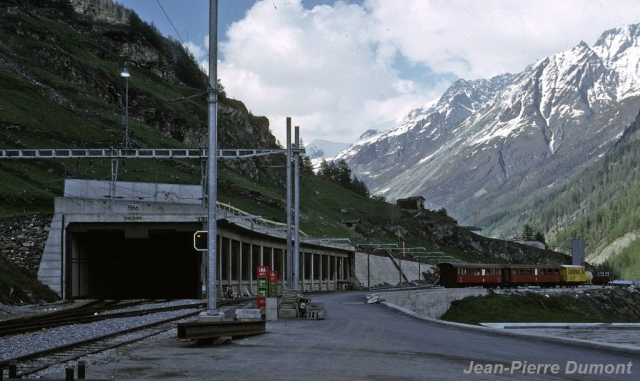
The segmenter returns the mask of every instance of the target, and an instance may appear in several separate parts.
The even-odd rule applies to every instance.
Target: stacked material
[[[298,317],[302,315],[298,301],[299,293],[295,290],[283,290],[281,299],[278,311],[278,318]]]
[[[314,320],[325,319],[325,306],[324,302],[314,302],[300,294],[294,290],[284,290],[281,299],[278,310],[278,318],[298,317],[302,317],[306,316],[307,319]]]
[[[309,301],[306,306],[306,313],[307,319],[312,320],[320,320],[325,318],[325,307],[324,302],[313,301]]]

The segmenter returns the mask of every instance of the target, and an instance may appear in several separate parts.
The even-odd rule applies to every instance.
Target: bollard
[[[9,366],[9,373],[8,378],[17,378],[17,361],[15,360],[11,360]]]
[[[65,370],[65,381],[74,381],[74,368],[72,367],[66,367]]]
[[[86,362],[83,360],[79,361],[78,362],[78,379],[85,379],[86,366]],[[1,379],[0,381],[2,381]]]

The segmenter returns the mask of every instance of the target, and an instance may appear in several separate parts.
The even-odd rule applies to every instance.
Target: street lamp
[[[129,149],[130,145],[128,127],[128,112],[129,108],[128,103],[128,82],[130,75],[128,71],[128,64],[129,63],[125,62],[123,72],[119,75],[124,78],[125,78],[126,82],[126,90],[125,118],[123,122],[125,129],[125,134],[122,146],[125,149]]]

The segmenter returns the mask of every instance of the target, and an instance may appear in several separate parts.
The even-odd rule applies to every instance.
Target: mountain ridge
[[[570,49],[539,60],[518,73],[494,77],[492,87],[482,80],[471,81],[457,80],[433,105],[412,110],[396,128],[353,143],[339,155],[368,186],[373,194],[382,195],[391,200],[411,196],[423,196],[427,207],[436,210],[443,207],[463,225],[474,225],[484,228],[484,234],[504,238],[516,235],[535,212],[535,203],[551,190],[560,187],[606,154],[619,140],[640,111],[640,23],[605,31],[592,46],[582,41]]]

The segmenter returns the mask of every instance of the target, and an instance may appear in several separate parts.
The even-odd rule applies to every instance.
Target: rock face
[[[51,224],[52,216],[48,215],[35,215],[33,216],[24,217],[4,218],[0,219],[0,254],[16,266],[22,269],[30,276],[36,279],[38,270]]]

